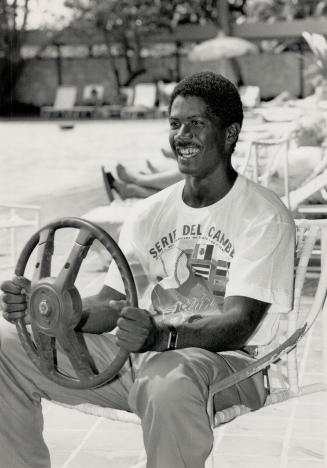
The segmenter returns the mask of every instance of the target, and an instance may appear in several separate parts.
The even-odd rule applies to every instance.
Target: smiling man
[[[295,231],[291,215],[275,194],[237,174],[232,167],[231,159],[243,121],[243,113],[239,93],[230,81],[217,74],[205,72],[185,78],[174,89],[169,106],[170,142],[180,170],[185,179],[141,202],[123,228],[119,242],[135,277],[139,298],[139,308],[127,307],[124,298],[124,287],[116,266],[111,264],[103,290],[99,295],[85,300],[83,305],[84,317],[80,325],[93,352],[105,362],[117,345],[132,353],[130,362],[114,381],[98,389],[86,391],[63,389],[40,375],[25,355],[11,326],[1,328],[0,379],[0,399],[6,403],[0,406],[0,421],[6,421],[6,427],[1,423],[0,438],[1,458],[12,468],[49,466],[48,453],[42,438],[42,421],[39,401],[42,396],[73,404],[83,401],[136,412],[141,418],[148,468],[202,468],[211,450],[213,439],[206,408],[209,384],[244,367],[252,358],[243,350],[246,345],[268,344],[277,330],[279,313],[291,309]],[[258,375],[217,395],[215,401],[216,410],[241,403],[255,410],[265,402],[266,392],[262,376]],[[29,299],[21,291],[29,288],[16,279],[3,284],[5,309],[4,316],[8,321],[25,314]],[[18,420],[9,417],[11,407],[17,408]],[[117,325],[116,337],[102,333],[113,329]],[[33,430],[25,431],[27,423],[33,424]]]

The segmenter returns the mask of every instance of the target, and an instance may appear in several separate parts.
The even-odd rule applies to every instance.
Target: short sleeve
[[[245,230],[237,244],[234,257],[231,263],[228,282],[226,289],[226,296],[239,295],[249,297],[271,304],[270,312],[288,312],[292,307],[295,246],[295,227],[292,223],[280,222],[270,222],[256,225]]]

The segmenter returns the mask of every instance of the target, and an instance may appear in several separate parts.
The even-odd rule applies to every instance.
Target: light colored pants
[[[124,366],[117,378],[101,388],[89,390],[76,390],[59,386],[42,375],[27,356],[20,343],[14,326],[0,319],[0,468],[50,468],[49,452],[42,437],[43,423],[42,410],[40,402],[42,397],[72,405],[88,402],[97,405],[136,412],[141,417],[147,460],[147,468],[202,468],[212,448],[213,438],[206,409],[209,385],[213,380],[227,376],[235,369],[243,368],[249,359],[235,353],[220,355],[198,348],[191,348],[161,353],[149,353],[134,355],[133,364],[135,375],[134,382],[129,362]],[[265,396],[262,380],[249,379],[241,386],[232,388],[218,396],[216,402],[220,409],[231,404],[243,403],[255,409],[263,404]],[[89,351],[104,367],[116,353],[116,348],[111,335],[85,335]],[[63,368],[69,369],[68,359],[63,358]]]

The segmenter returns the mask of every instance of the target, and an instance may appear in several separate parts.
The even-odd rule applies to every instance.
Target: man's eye
[[[196,119],[192,120],[192,125],[199,128],[203,128],[205,124],[202,120],[199,120]]]
[[[169,122],[170,126],[171,129],[175,129],[179,128],[179,123],[176,121],[171,121]]]

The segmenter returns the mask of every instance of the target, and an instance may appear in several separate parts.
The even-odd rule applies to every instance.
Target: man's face
[[[204,177],[211,173],[220,165],[224,164],[226,149],[226,133],[222,126],[219,118],[209,115],[205,103],[201,98],[194,96],[177,96],[172,105],[169,120],[170,126],[169,141],[177,160],[180,172],[184,174],[191,175],[195,177]]]

